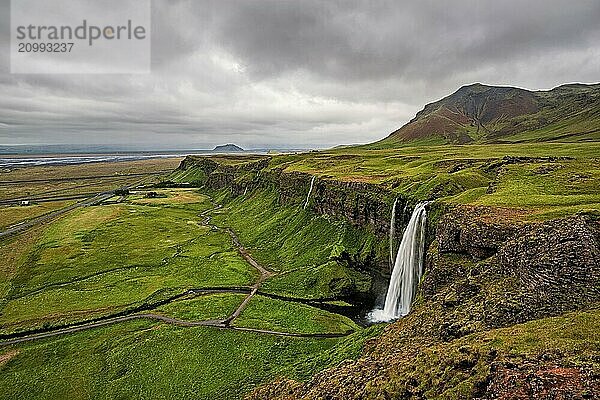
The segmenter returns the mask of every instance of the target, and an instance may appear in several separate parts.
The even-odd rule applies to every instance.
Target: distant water
[[[187,154],[129,154],[127,155],[84,155],[62,156],[29,157],[23,158],[18,157],[4,158],[0,158],[0,168],[10,168],[34,166],[55,165],[84,164],[88,163],[103,162],[133,161],[146,159],[183,157]]]
[[[82,164],[100,162],[113,162],[163,158],[179,158],[192,155],[266,155],[272,152],[281,153],[295,153],[305,151],[301,149],[255,149],[232,152],[197,149],[193,150],[167,150],[145,151],[106,151],[94,147],[87,151],[75,151],[71,148],[63,146],[50,146],[42,147],[4,146],[0,145],[0,168],[12,168],[33,166],[54,165]]]

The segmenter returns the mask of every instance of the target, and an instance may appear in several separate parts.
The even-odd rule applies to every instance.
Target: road
[[[84,193],[68,195],[57,196],[35,197],[21,198],[4,200],[0,200],[0,205],[14,205],[19,204],[23,201],[28,201],[36,203],[52,202],[70,200],[86,199],[100,194],[97,192],[92,192],[90,193]]]
[[[142,180],[132,184],[124,186],[120,188],[95,194],[90,194],[90,197],[82,201],[60,209],[13,226],[0,233],[0,239],[16,234],[31,228],[37,225],[48,221],[73,210],[79,208],[98,204],[106,200],[115,195],[115,192],[121,190],[128,190],[141,184],[145,180]]]
[[[19,203],[24,200],[32,202],[56,201],[55,197],[66,196],[70,196],[85,195],[86,193],[70,193],[75,190],[80,190],[85,187],[96,187],[109,184],[113,186],[118,183],[122,187],[125,181],[129,181],[133,178],[124,177],[122,178],[116,178],[109,181],[98,181],[90,183],[79,184],[75,187],[64,187],[47,191],[40,192],[24,196],[0,200],[0,204],[8,204]],[[100,191],[96,189],[92,194],[96,194]],[[89,193],[86,194],[89,196]]]
[[[116,179],[130,177],[139,177],[153,175],[158,175],[172,172],[172,170],[165,170],[161,171],[140,173],[121,174],[90,176],[85,176],[66,178],[54,178],[42,179],[20,180],[4,181],[0,181],[0,185],[24,184],[27,183],[43,183],[58,182],[71,181],[86,180],[108,178],[114,178]]]
[[[82,207],[93,205],[101,202],[113,196],[115,191],[111,191],[98,194],[81,202],[77,203],[41,216],[11,227],[0,233],[0,239],[6,237],[22,232],[34,226],[50,220],[73,210]]]

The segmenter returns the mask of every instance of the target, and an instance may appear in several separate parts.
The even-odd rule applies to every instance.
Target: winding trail
[[[222,228],[210,223],[211,216],[208,214],[221,208],[221,205],[214,205],[216,206],[212,209],[207,210],[199,215],[204,217],[203,224],[217,230],[221,230],[223,229],[228,233],[241,256],[254,268],[258,271],[260,275],[256,283],[251,288],[250,292],[234,312],[229,317],[222,321],[224,325],[229,327],[234,320],[239,317],[250,301],[256,294],[265,280],[274,275],[274,273],[260,265],[249,253],[241,243],[234,231],[230,228]]]
[[[232,288],[204,288],[190,289],[165,301],[164,303],[175,301],[189,295],[200,295],[212,293],[248,293],[242,302],[230,316],[222,320],[215,319],[196,321],[183,320],[155,313],[139,313],[140,309],[132,310],[130,314],[113,317],[101,317],[97,320],[60,328],[34,333],[11,334],[11,338],[0,342],[0,346],[10,345],[67,334],[101,327],[137,319],[151,319],[178,326],[191,327],[205,326],[220,329],[265,334],[286,337],[311,338],[338,338],[347,336],[355,332],[351,330],[341,333],[294,333],[235,326],[231,324],[243,311],[254,296],[258,293],[271,296],[258,291],[265,280],[276,274],[262,266],[255,260],[241,243],[234,231],[230,227],[222,228],[210,223],[210,213],[222,207],[218,204],[214,208],[203,211],[199,216],[203,218],[202,224],[216,230],[224,230],[228,233],[241,256],[254,268],[258,271],[260,275],[254,285],[249,288],[238,287]],[[310,304],[311,300],[289,298],[288,301],[300,302]],[[156,308],[163,304],[156,304],[145,309]],[[282,296],[274,296],[278,298],[286,299]]]
[[[219,328],[217,329],[258,333],[286,337],[313,338],[336,338],[345,337],[353,332],[335,333],[292,333],[259,329],[233,326],[225,324],[222,320],[213,320],[191,321],[182,320],[158,314],[150,313],[144,314],[138,314],[128,315],[90,323],[83,324],[71,327],[12,339],[0,342],[2,346],[12,345],[30,341],[53,337],[70,333],[72,333],[139,319],[147,319],[156,320],[174,325],[186,327],[197,327],[201,326]]]

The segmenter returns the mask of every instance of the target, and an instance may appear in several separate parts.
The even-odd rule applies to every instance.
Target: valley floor
[[[0,250],[0,346],[1,391],[4,398],[162,398],[182,397],[205,398],[238,398],[257,385],[280,374],[297,377],[310,372],[295,365],[338,344],[341,338],[363,330],[350,319],[326,310],[318,295],[309,302],[305,297],[261,287],[263,283],[281,272],[265,268],[253,258],[232,229],[211,220],[212,215],[223,217],[227,212],[195,189],[132,189],[129,195],[110,197],[95,205],[75,209],[16,235],[4,238]],[[5,209],[7,215],[14,215],[20,205]]]

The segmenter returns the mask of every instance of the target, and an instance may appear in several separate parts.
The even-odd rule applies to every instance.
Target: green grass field
[[[214,399],[238,399],[258,384],[279,375],[281,371],[308,356],[331,348],[338,339],[309,339],[287,338],[231,331],[219,331],[213,328],[181,328],[144,321],[136,321],[16,347],[17,354],[1,367],[0,390],[3,398],[36,399],[168,399],[177,398]]]
[[[153,313],[186,321],[227,319],[248,295],[241,293],[187,295],[162,305],[161,301],[195,288],[251,287],[259,273],[241,257],[226,230],[216,230],[204,225],[204,213],[208,211],[216,225],[233,227],[258,261],[282,275],[271,277],[261,290],[299,296],[320,298],[333,296],[343,287],[361,282],[366,278],[333,259],[340,246],[359,249],[355,239],[371,240],[346,225],[331,225],[325,220],[294,209],[283,209],[259,231],[255,230],[254,218],[264,218],[264,206],[274,207],[272,194],[258,194],[251,202],[243,204],[232,201],[216,213],[210,211],[214,204],[196,189],[157,189],[158,197],[149,199],[144,192],[133,192],[121,203],[108,202],[101,205],[79,209],[2,243],[0,321],[0,334],[7,334],[37,329],[52,329],[101,317],[130,312],[139,306],[149,306]],[[302,334],[357,333],[341,339],[292,338],[203,327],[181,327],[150,320],[130,321],[42,340],[0,348],[0,389],[7,398],[45,399],[78,398],[164,398],[237,399],[257,385],[281,374],[296,379],[308,378],[307,370],[315,371],[340,362],[347,357],[357,357],[363,342],[370,335],[361,335],[362,329],[346,317],[303,304],[255,296],[232,326]],[[274,244],[269,232],[284,227],[292,219],[294,224]],[[335,279],[339,286],[315,285],[321,278]],[[309,225],[302,235],[293,236],[293,230],[304,224]],[[339,229],[343,229],[333,246],[326,241]],[[314,358],[330,348],[336,355]],[[304,286],[288,289],[303,278]],[[307,367],[300,366],[306,358]]]
[[[108,314],[150,302],[193,288],[220,286],[248,286],[256,279],[257,273],[239,256],[228,235],[222,232],[215,232],[200,224],[199,213],[211,206],[204,197],[196,193],[196,202],[174,203],[160,206],[132,204],[103,205],[78,210],[43,229],[36,241],[31,241],[13,267],[15,272],[4,292],[0,322],[4,332],[51,324],[55,325]]]
[[[160,314],[184,320],[195,321],[217,319],[225,319],[231,315],[245,298],[245,294],[220,293],[214,294],[206,295],[189,299],[185,299],[158,307],[155,311]]]
[[[312,306],[259,296],[255,296],[250,302],[248,306],[241,316],[235,322],[235,326],[257,328],[284,332],[297,333],[343,333],[356,331],[360,329],[353,321],[345,317],[322,310]]]

